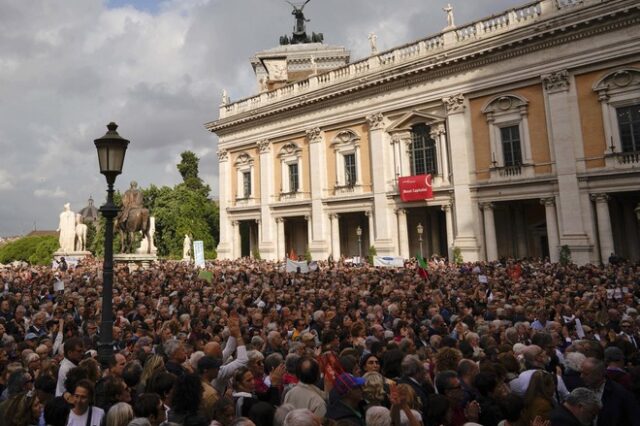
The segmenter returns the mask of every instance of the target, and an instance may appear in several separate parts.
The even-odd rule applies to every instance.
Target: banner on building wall
[[[195,265],[197,267],[205,267],[204,251],[203,242],[204,241],[194,241],[193,244],[193,249]]]
[[[373,256],[373,262],[374,266],[379,267],[392,267],[396,268],[400,267],[404,267],[404,260],[402,257],[394,256]]]
[[[433,198],[432,177],[429,173],[425,175],[418,175],[414,176],[400,177],[398,181],[398,185],[401,199],[404,202],[417,201],[429,199]]]

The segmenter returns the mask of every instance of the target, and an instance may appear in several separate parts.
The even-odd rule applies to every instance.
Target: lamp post
[[[420,222],[417,226],[417,231],[419,240],[420,248],[420,255],[423,259],[424,258],[423,251],[423,243],[422,236],[424,231],[424,227],[423,227]]]
[[[356,233],[358,238],[359,258],[359,263],[362,263],[362,247],[361,243],[362,229],[359,225],[356,229]]]
[[[106,203],[100,207],[100,211],[106,220],[104,244],[103,281],[102,304],[102,316],[100,330],[100,339],[98,345],[98,354],[101,364],[106,365],[113,357],[113,316],[112,297],[113,275],[113,221],[119,210],[113,200],[115,179],[122,171],[126,151],[129,141],[119,136],[116,130],[118,126],[112,122],[107,125],[108,131],[104,136],[94,141],[98,155],[100,171],[106,178],[108,186]]]

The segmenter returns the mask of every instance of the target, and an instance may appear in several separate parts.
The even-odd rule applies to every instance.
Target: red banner
[[[424,200],[433,198],[432,179],[430,173],[425,175],[420,175],[404,177],[399,177],[398,184],[401,200],[405,202]]]

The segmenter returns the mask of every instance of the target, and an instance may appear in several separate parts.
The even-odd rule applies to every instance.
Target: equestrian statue
[[[116,218],[115,223],[115,229],[119,232],[121,245],[120,253],[133,253],[135,241],[135,233],[141,232],[143,236],[150,240],[149,229],[150,231],[150,214],[148,209],[144,207],[144,200],[142,192],[137,188],[137,182],[132,181],[130,187],[124,194],[122,200],[123,207]],[[147,253],[150,254],[150,244],[147,247]]]

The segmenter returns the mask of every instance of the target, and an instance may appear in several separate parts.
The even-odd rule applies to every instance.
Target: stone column
[[[232,258],[235,259],[242,257],[241,242],[241,236],[239,227],[240,223],[239,221],[232,221],[233,231],[233,251]]]
[[[255,222],[256,223],[258,244],[262,241],[262,223],[261,219],[256,219]]]
[[[220,240],[217,249],[217,255],[218,259],[233,259],[233,247],[232,243],[233,233],[233,229],[226,210],[229,206],[229,198],[233,196],[229,192],[231,189],[230,172],[230,165],[228,151],[222,147],[218,152],[219,170],[219,208]]]
[[[338,214],[330,214],[331,228],[331,246],[332,250],[331,253],[335,261],[339,260],[341,254],[340,251],[340,241],[339,218]]]
[[[364,213],[368,220],[369,240],[369,245],[374,245],[375,239],[374,226],[375,228],[374,220],[374,216],[372,212],[367,210]],[[367,255],[369,247],[366,247],[367,251]]]
[[[407,227],[407,223],[406,210],[401,208],[396,210],[396,212],[398,219],[398,226],[399,248],[400,256],[406,259],[410,258],[409,250],[408,231]]]
[[[549,198],[544,198],[539,201],[545,206],[548,246],[549,252],[550,262],[559,262],[559,242],[557,222],[557,215],[555,205],[555,200],[554,196]]]
[[[280,217],[275,219],[276,223],[277,231],[277,243],[276,260],[280,260],[286,257],[285,249],[286,251],[284,222],[284,218]]]
[[[625,237],[628,251],[627,254],[630,260],[640,260],[640,234],[637,232],[640,225],[634,211],[635,205],[628,202],[619,203],[619,207],[623,209],[624,227],[627,233]]]
[[[325,259],[329,256],[330,248],[327,242],[331,235],[327,231],[325,215],[322,202],[323,194],[323,188],[327,188],[327,181],[326,172],[327,168],[324,135],[320,128],[313,128],[306,131],[306,135],[309,145],[309,160],[311,200],[311,225],[308,238],[309,244],[309,248],[312,258],[317,259]]]
[[[448,259],[452,262],[452,253],[454,241],[454,237],[452,208],[450,202],[441,206],[441,209],[445,212],[446,224],[447,253],[446,254]]]
[[[377,251],[381,255],[393,255],[394,253],[391,229],[392,218],[390,216],[391,210],[388,205],[387,195],[387,183],[395,178],[395,164],[391,171],[385,165],[389,163],[389,159],[385,157],[389,150],[385,141],[385,134],[384,129],[385,117],[380,113],[368,115],[367,119],[369,131],[369,150],[371,158],[371,164],[375,166],[371,174],[373,198],[373,212],[376,214],[369,214],[370,236],[370,244],[375,246]],[[393,156],[395,159],[395,144],[391,145]]]
[[[448,151],[447,146],[446,133],[444,124],[437,124],[432,127],[430,136],[435,140],[437,146],[439,163],[439,173],[441,174],[443,183],[449,184],[449,170]]]
[[[436,253],[441,256],[445,254],[440,252],[440,219],[439,221],[440,216],[438,210],[435,208],[431,209],[428,209],[429,215],[430,228],[431,250],[428,256],[431,256]]]
[[[313,229],[311,217],[310,215],[305,215],[304,218],[307,222],[307,237],[306,248],[309,248],[311,240],[312,240],[312,231]]]
[[[480,256],[480,249],[475,231],[475,224],[479,220],[477,210],[471,198],[470,186],[473,182],[472,175],[475,168],[474,152],[469,113],[466,108],[466,102],[462,93],[443,99],[447,112],[447,124],[451,153],[451,157],[456,160],[451,163],[454,191],[454,213],[456,234],[453,245],[459,248],[465,261],[478,261]]]
[[[581,198],[577,175],[577,152],[581,151],[582,142],[580,124],[573,119],[578,115],[577,96],[570,86],[571,77],[566,69],[542,76],[547,112],[549,133],[557,177],[558,187],[558,205],[560,245],[568,245],[571,250],[573,261],[580,265],[588,263],[592,260],[592,245],[586,231],[591,227],[589,214],[581,206]]]
[[[591,194],[591,199],[595,202],[598,232],[600,247],[600,252],[601,262],[606,265],[611,254],[615,251],[608,203],[609,197],[606,193],[600,193],[598,194]]]
[[[400,143],[398,145],[399,149],[399,153],[400,163],[401,169],[400,176],[410,176],[411,172],[410,153],[412,141],[410,132],[402,132],[398,134],[400,139]]]
[[[498,259],[498,253],[496,233],[495,224],[494,214],[493,210],[494,206],[493,203],[482,203],[481,206],[484,216],[485,236],[485,240],[487,257],[487,261],[494,261]]]
[[[273,169],[274,161],[271,142],[265,139],[257,142],[257,146],[259,154],[260,168],[260,220],[258,225],[259,233],[258,249],[262,259],[273,260],[277,260],[275,241],[274,243],[275,231],[275,222],[269,207],[273,196],[276,195]]]

